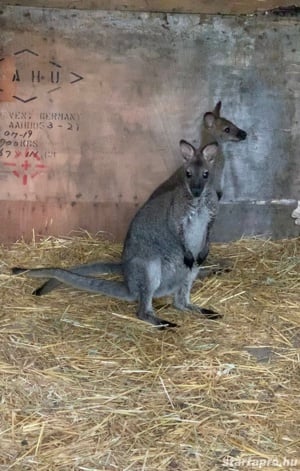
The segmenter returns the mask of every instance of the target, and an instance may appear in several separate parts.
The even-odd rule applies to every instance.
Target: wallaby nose
[[[196,197],[194,198],[200,197],[202,192],[202,188],[201,188],[193,187],[195,188],[191,188],[191,190],[193,197]]]
[[[239,129],[238,134],[237,132],[237,137],[241,140],[245,140],[247,136],[247,133],[243,130]]]

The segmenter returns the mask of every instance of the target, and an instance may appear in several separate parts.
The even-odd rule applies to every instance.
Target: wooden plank
[[[1,5],[9,5],[34,7],[72,9],[93,10],[113,10],[130,11],[184,13],[213,14],[249,14],[255,12],[262,12],[280,7],[290,7],[292,4],[300,7],[300,0],[242,0],[167,0],[151,0],[151,3],[147,0],[70,0],[25,0],[20,3],[20,0],[2,0]]]
[[[114,203],[66,202],[60,203],[56,201],[47,202],[29,201],[5,201],[1,200],[1,217],[3,222],[1,229],[1,243],[10,244],[22,238],[28,241],[34,237],[38,239],[41,236],[55,235],[60,236],[72,235],[72,231],[86,230],[93,234],[100,232],[104,234],[105,238],[113,240],[123,240],[127,230],[128,224],[136,211],[136,206],[130,203],[119,206]]]

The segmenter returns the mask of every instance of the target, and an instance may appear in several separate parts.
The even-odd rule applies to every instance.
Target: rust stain
[[[12,80],[16,69],[15,58],[12,56],[7,56],[0,59],[0,102],[9,102],[14,100],[12,96],[16,94],[16,82]]]

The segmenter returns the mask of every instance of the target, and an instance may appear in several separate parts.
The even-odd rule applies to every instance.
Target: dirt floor
[[[231,267],[231,271],[196,281],[193,290],[193,302],[215,309],[224,315],[223,319],[215,321],[176,311],[167,299],[158,300],[155,304],[160,316],[178,323],[178,329],[161,331],[135,318],[135,305],[65,288],[40,298],[30,295],[39,282],[22,276],[10,276],[10,268],[16,265],[31,266],[65,266],[97,259],[113,260],[119,257],[121,247],[86,234],[67,239],[47,239],[38,243],[17,243],[9,248],[1,247],[0,292],[0,392],[0,470],[56,470],[185,471],[254,470],[252,469],[300,471],[300,238],[275,242],[252,239],[224,245],[213,245],[209,263],[214,264],[225,259]]]

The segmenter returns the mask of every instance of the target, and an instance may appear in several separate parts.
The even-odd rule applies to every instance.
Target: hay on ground
[[[270,469],[300,470],[300,256],[300,239],[273,241],[254,239],[212,246],[209,263],[214,264],[221,259],[229,260],[232,271],[195,282],[192,301],[211,307],[224,314],[224,319],[212,321],[175,310],[168,299],[157,300],[155,304],[160,316],[180,324],[176,330],[159,331],[135,318],[135,305],[63,287],[40,299],[31,295],[32,290],[39,285],[39,280],[10,276],[9,269],[13,266],[68,266],[98,259],[113,260],[119,257],[121,246],[87,235],[68,239],[49,238],[40,242],[19,242],[8,248],[1,247],[0,306],[0,387],[1,391],[0,420],[0,470],[50,470],[202,471]]]

